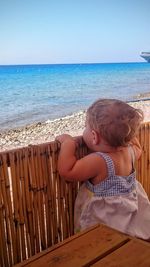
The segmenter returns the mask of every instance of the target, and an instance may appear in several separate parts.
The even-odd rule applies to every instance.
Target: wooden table
[[[150,243],[137,239],[131,237],[121,233],[115,230],[103,225],[97,225],[92,227],[87,230],[75,235],[56,245],[42,252],[37,254],[29,259],[14,266],[19,267],[25,266],[28,267],[69,267],[92,266],[97,267],[101,266],[114,267],[150,267]]]

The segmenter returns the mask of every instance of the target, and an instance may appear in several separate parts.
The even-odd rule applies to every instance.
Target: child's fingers
[[[59,135],[61,136],[58,136],[54,139],[57,141],[61,143],[65,140],[64,139],[63,135]]]
[[[55,140],[61,143],[62,143],[66,140],[69,139],[73,139],[70,135],[66,134],[62,134],[62,135],[56,137]]]

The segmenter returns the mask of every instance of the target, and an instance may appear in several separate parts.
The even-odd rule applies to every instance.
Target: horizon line
[[[123,62],[125,61],[121,62],[119,61],[117,62],[86,62],[70,63],[23,63],[15,64],[17,63],[13,64],[0,64],[0,67],[5,66],[29,66],[33,65],[31,66],[36,65],[81,65],[96,64],[94,65],[99,64],[121,64],[126,63],[124,64],[129,63],[149,63],[145,61],[129,61]]]

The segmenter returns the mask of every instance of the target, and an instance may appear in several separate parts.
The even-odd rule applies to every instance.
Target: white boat
[[[149,64],[150,62],[150,52],[141,52],[140,56],[145,59]]]

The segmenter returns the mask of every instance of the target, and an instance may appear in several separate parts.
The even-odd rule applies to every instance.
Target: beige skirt
[[[75,232],[79,232],[79,231],[87,228],[88,227],[98,223],[102,223],[127,234],[140,238],[145,239],[150,239],[150,202],[145,191],[144,190],[141,184],[137,181],[137,186],[135,190],[131,193],[127,195],[116,196],[106,197],[102,197],[94,196],[94,193],[93,193],[87,189],[85,184],[82,185],[76,199],[75,204],[75,214],[74,218]]]

